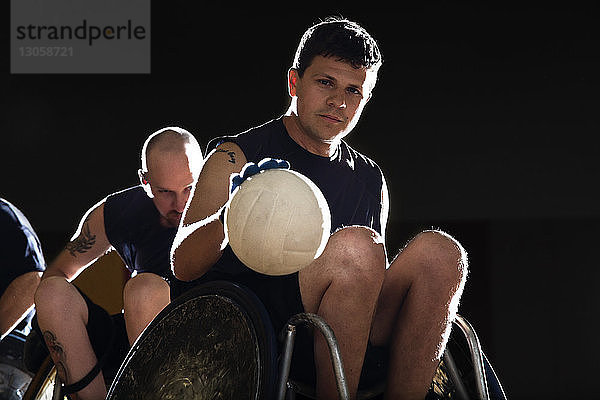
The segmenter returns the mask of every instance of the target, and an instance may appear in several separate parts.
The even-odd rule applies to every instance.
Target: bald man
[[[80,222],[79,228],[71,240],[48,267],[35,294],[38,330],[43,337],[67,392],[74,393],[70,398],[85,399],[105,399],[106,389],[102,368],[108,357],[120,357],[150,322],[170,301],[170,285],[175,281],[170,268],[169,253],[183,211],[195,180],[203,164],[202,150],[192,134],[180,128],[168,127],[155,132],[147,138],[142,149],[141,160],[142,167],[138,172],[141,184],[110,195],[89,209]],[[126,284],[123,292],[125,336],[124,329],[100,307],[92,302],[70,282],[89,265],[111,249],[115,249],[124,261],[132,276]],[[115,325],[117,341],[109,341]]]

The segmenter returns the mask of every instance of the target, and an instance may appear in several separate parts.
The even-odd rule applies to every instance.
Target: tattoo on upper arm
[[[228,154],[230,158],[228,161],[229,162],[234,164],[236,163],[235,156],[236,156],[235,152],[225,149],[216,149],[216,153],[217,152],[227,153]]]
[[[81,254],[87,252],[95,244],[96,240],[96,235],[92,234],[89,228],[88,220],[86,219],[83,224],[81,232],[79,236],[75,239],[67,244],[65,247],[74,258],[77,252]]]
[[[50,331],[44,331],[43,336],[45,341],[48,349],[56,367],[57,373],[60,378],[63,382],[68,383],[68,379],[66,365],[66,354],[61,343],[57,341],[56,335]]]

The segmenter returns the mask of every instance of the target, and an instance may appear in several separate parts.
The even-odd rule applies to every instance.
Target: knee
[[[158,275],[151,273],[143,273],[135,276],[128,280],[124,287],[123,294],[124,308],[131,311],[143,309],[146,306],[152,304],[157,301],[162,301],[169,296],[169,286],[167,282]]]
[[[341,229],[333,234],[329,239],[328,246],[334,255],[334,259],[332,263],[335,269],[335,275],[338,281],[346,281],[349,283],[356,283],[362,286],[371,284],[380,289],[384,276],[387,262],[386,261],[385,249],[380,237],[375,231],[365,227],[354,226]]]
[[[47,319],[62,318],[66,315],[70,317],[76,315],[87,316],[87,309],[82,297],[74,286],[61,277],[48,277],[40,282],[34,296],[36,311],[38,315],[38,319]]]
[[[461,244],[454,238],[450,235],[440,230],[429,230],[418,234],[409,245],[413,245],[415,249],[418,253],[419,267],[420,272],[426,275],[429,279],[436,278],[444,282],[448,282],[453,284],[453,286],[462,287],[466,279],[468,272],[468,260],[467,253]]]

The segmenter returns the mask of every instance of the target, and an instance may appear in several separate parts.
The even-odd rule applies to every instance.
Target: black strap
[[[115,341],[116,332],[115,324],[111,322],[111,334],[109,342],[103,354],[99,359],[97,363],[83,378],[76,382],[69,385],[63,385],[62,391],[64,395],[68,395],[77,392],[81,390],[91,383],[94,378],[98,375],[106,363],[107,360]]]
[[[99,361],[92,369],[89,373],[80,380],[72,384],[68,385],[64,385],[62,390],[64,395],[68,395],[79,391],[86,387],[100,372],[102,366]]]

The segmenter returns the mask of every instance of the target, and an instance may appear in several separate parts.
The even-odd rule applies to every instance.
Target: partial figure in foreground
[[[4,199],[0,198],[0,267],[0,341],[14,329],[18,329],[26,335],[30,329],[30,321],[34,312],[34,294],[46,265],[40,242],[36,233],[25,215],[14,205]]]

